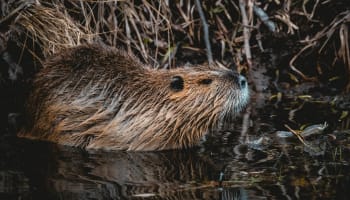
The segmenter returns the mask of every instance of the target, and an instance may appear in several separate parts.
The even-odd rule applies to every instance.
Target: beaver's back
[[[132,73],[139,73],[143,70],[143,66],[138,60],[122,51],[117,49],[99,45],[92,44],[75,47],[57,54],[45,62],[44,67],[36,76],[33,82],[33,89],[30,95],[27,105],[27,121],[26,130],[32,131],[22,131],[20,135],[27,137],[34,138],[48,139],[54,135],[56,124],[63,119],[67,119],[68,114],[74,115],[74,119],[70,119],[71,123],[66,122],[67,124],[78,125],[74,122],[80,122],[88,119],[87,113],[96,113],[100,109],[109,105],[113,99],[112,97],[125,84],[133,77]],[[63,128],[59,131],[64,134],[75,130],[84,131],[78,126],[75,128]],[[76,107],[68,107],[75,103]],[[51,140],[57,140],[60,139],[56,137]],[[82,104],[80,109],[78,104]],[[87,122],[86,126],[89,126]]]

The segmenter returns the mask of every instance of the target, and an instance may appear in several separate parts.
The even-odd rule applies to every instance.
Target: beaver
[[[33,87],[28,99],[25,128],[17,135],[21,137],[50,141],[65,145],[80,147],[89,149],[149,151],[188,148],[198,145],[205,134],[216,128],[225,121],[235,116],[247,103],[249,98],[248,85],[246,79],[237,73],[223,67],[207,65],[184,68],[162,69],[156,69],[142,63],[136,58],[117,48],[96,44],[87,44],[70,48],[46,60],[43,69],[38,72],[33,81]]]

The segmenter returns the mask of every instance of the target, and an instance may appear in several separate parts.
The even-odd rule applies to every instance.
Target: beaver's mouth
[[[233,105],[227,105],[233,115],[237,115],[240,112],[247,106],[249,99],[249,92],[248,83],[247,79],[243,76],[239,74],[232,72],[228,72],[227,75],[233,83],[234,85],[233,89],[230,93],[228,101],[233,103],[231,104]]]
[[[238,115],[243,111],[246,109],[250,99],[248,86],[245,86],[245,87],[231,91],[228,97],[224,106],[221,114],[219,118],[219,124],[225,124],[233,122]]]
[[[241,104],[241,109],[239,110],[242,110],[246,108],[249,102],[250,97],[249,92],[248,86],[244,87],[246,88],[240,90],[241,92],[241,97],[240,95],[241,100],[240,101],[242,105]]]
[[[249,89],[244,77],[244,83],[242,83],[239,90],[234,90],[232,95],[230,96],[234,97],[233,102],[233,111],[236,115],[237,114],[247,107],[250,97],[249,93]]]

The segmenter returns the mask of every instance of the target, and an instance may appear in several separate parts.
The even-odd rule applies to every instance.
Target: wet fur
[[[248,96],[248,90],[241,91],[234,80],[236,75],[227,69],[207,67],[179,68],[170,70],[153,69],[141,63],[135,58],[117,49],[98,45],[86,45],[73,48],[58,54],[47,61],[44,69],[39,72],[33,82],[33,90],[29,98],[26,128],[18,134],[22,137],[53,141],[61,144],[96,149],[119,150],[158,150],[187,148],[197,145],[203,136],[225,119],[236,115],[247,102]],[[180,91],[173,91],[170,87],[172,76],[181,76],[184,80],[184,88]],[[200,84],[199,80],[209,78],[214,81],[209,85]]]

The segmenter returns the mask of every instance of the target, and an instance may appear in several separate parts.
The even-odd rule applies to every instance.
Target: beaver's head
[[[125,99],[114,121],[109,128],[114,132],[106,135],[111,135],[123,133],[122,140],[118,137],[118,143],[128,144],[128,150],[153,150],[174,149],[190,147],[198,144],[200,140],[206,133],[220,124],[227,119],[233,118],[247,104],[249,96],[247,81],[244,77],[228,69],[214,68],[192,67],[194,68],[180,68],[168,70],[164,70],[146,69],[147,73],[142,73],[142,76],[132,76],[137,78],[128,83],[124,86],[129,90],[124,93]]]
[[[242,75],[227,69],[217,68],[203,70],[199,66],[198,68],[188,69],[176,69],[171,71],[171,73],[162,71],[164,78],[168,80],[165,81],[168,86],[169,99],[177,105],[183,102],[187,102],[183,106],[187,109],[194,109],[197,111],[201,110],[203,112],[207,111],[209,116],[220,114],[220,119],[233,116],[239,113],[242,108],[246,105],[249,98],[249,93],[247,81]]]

